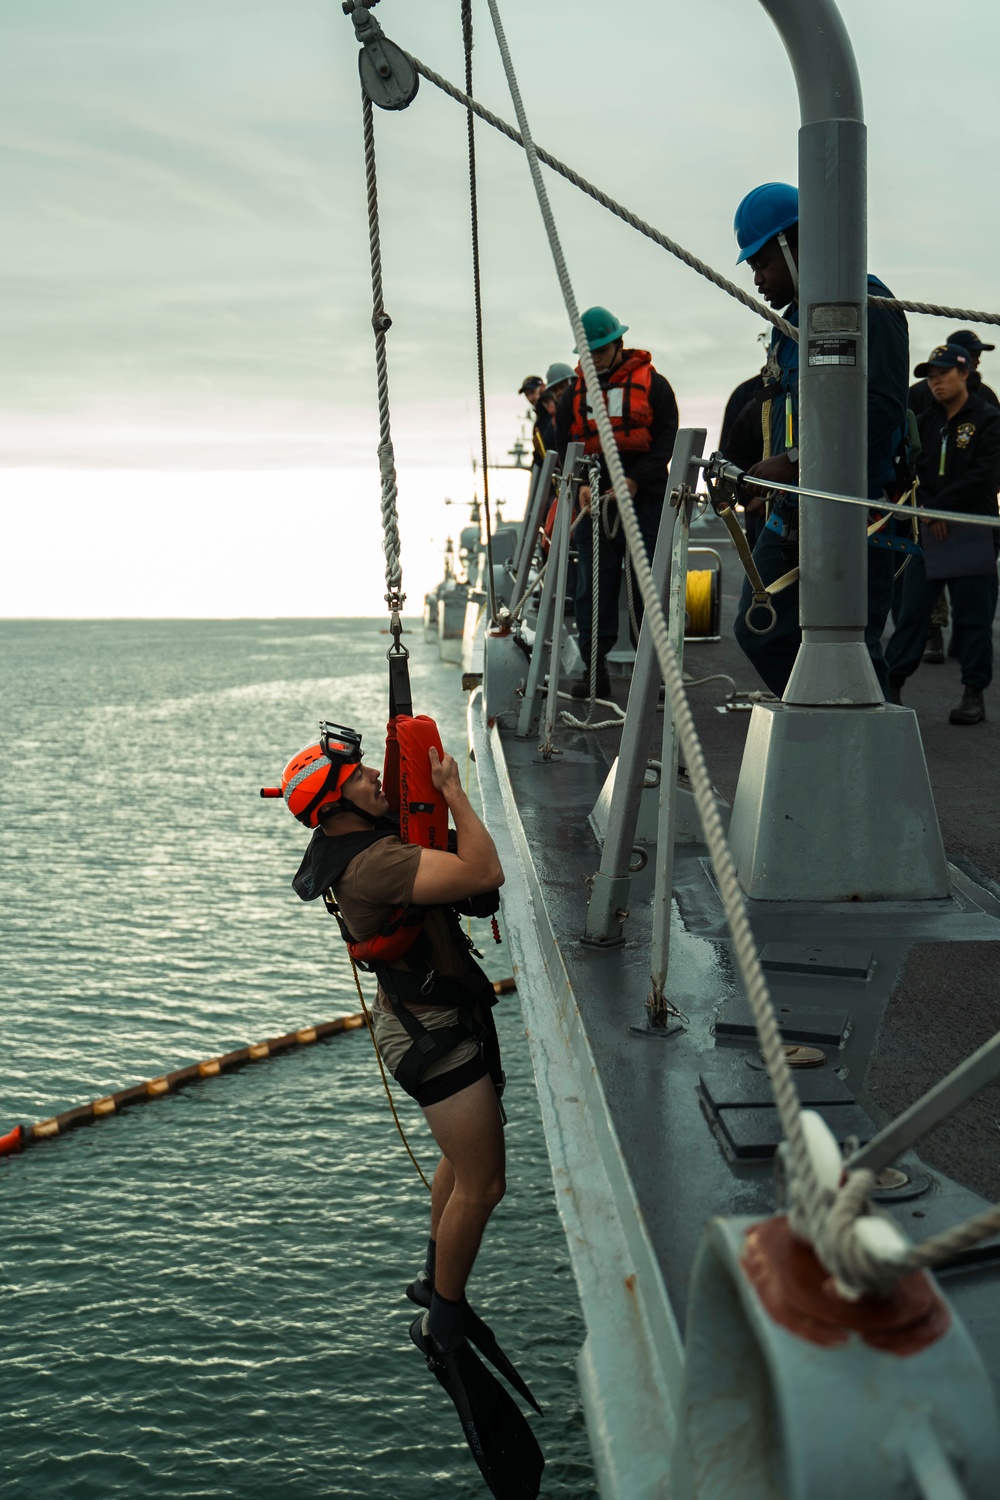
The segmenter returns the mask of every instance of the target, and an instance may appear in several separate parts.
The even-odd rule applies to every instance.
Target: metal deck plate
[[[760,955],[761,962],[765,970],[780,972],[803,973],[847,978],[868,979],[873,963],[873,953],[869,946],[837,945],[812,946],[772,942],[765,945]]]
[[[716,1118],[726,1144],[738,1159],[764,1159],[772,1157],[784,1137],[777,1109],[772,1106],[721,1106],[716,1113]],[[862,1144],[874,1136],[876,1128],[862,1109],[855,1104],[811,1105],[827,1124],[841,1147],[852,1136]]]
[[[786,1040],[818,1044],[838,1045],[849,1024],[850,1012],[846,1010],[817,1008],[801,1006],[788,1006],[778,1003],[778,1019],[782,1034]],[[714,1026],[718,1037],[756,1037],[756,1029],[749,1007],[742,998],[724,1008]]]
[[[767,1073],[753,1070],[742,1057],[738,1065],[723,1072],[704,1072],[700,1074],[699,1083],[704,1098],[714,1111],[727,1106],[768,1105],[773,1104],[773,1094]],[[811,1106],[818,1104],[854,1104],[854,1095],[842,1078],[828,1064],[820,1068],[797,1070],[793,1075],[797,1093],[801,1103]]]

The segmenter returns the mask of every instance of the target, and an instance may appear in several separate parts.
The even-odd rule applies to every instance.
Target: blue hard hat
[[[592,351],[599,349],[621,337],[628,331],[628,326],[620,324],[616,316],[602,306],[594,306],[584,311],[580,317],[588,343]],[[575,347],[574,352],[579,353],[579,349]]]
[[[766,183],[754,189],[743,198],[735,214],[734,229],[740,249],[737,264],[741,264],[760,250],[779,233],[797,223],[799,215],[797,188],[785,183]]]

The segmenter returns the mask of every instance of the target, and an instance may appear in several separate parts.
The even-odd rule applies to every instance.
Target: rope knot
[[[372,316],[372,325],[376,334],[385,334],[392,326],[392,318],[382,309],[377,309]]]

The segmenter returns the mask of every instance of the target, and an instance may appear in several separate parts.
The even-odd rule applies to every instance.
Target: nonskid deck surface
[[[730,959],[723,910],[700,845],[677,849],[669,996],[688,1016],[688,1024],[665,1040],[640,1034],[649,982],[650,905],[655,861],[632,879],[626,945],[606,952],[582,945],[587,879],[598,868],[599,848],[587,820],[617,747],[616,731],[586,734],[564,728],[556,739],[562,754],[545,763],[534,741],[503,734],[513,791],[610,1111],[677,1316],[682,1323],[691,1263],[705,1221],[717,1213],[766,1214],[774,1207],[772,1152],[778,1129],[746,1008]],[[947,711],[960,696],[957,664],[920,669],[907,696],[919,713],[947,854],[986,889],[968,883],[947,901],[827,907],[751,903],[751,918],[787,1038],[817,1046],[827,1055],[823,1067],[795,1074],[802,1098],[823,1113],[839,1136],[869,1136],[1000,1027],[1000,922],[990,887],[1000,876],[1000,838],[994,818],[998,729],[993,723],[966,730],[947,725]],[[915,1240],[951,1226],[1000,1196],[997,1150],[1000,1086],[990,1087],[906,1162],[919,1195],[885,1203]],[[749,715],[716,712],[728,686],[718,682],[690,690],[695,716],[716,786],[731,801]],[[999,1379],[1000,1305],[992,1270],[948,1272],[947,1289]],[[730,636],[738,584],[735,562],[727,550],[723,640],[686,648],[685,669],[692,677],[727,671],[743,689],[759,685]],[[615,693],[624,704],[625,679]]]

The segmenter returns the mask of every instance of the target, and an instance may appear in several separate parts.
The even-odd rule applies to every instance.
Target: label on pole
[[[857,339],[848,337],[829,337],[819,339],[809,338],[808,343],[808,363],[809,367],[826,366],[855,366],[857,362]]]
[[[859,334],[861,330],[861,309],[858,303],[816,303],[809,308],[808,334],[819,336],[837,334]]]

